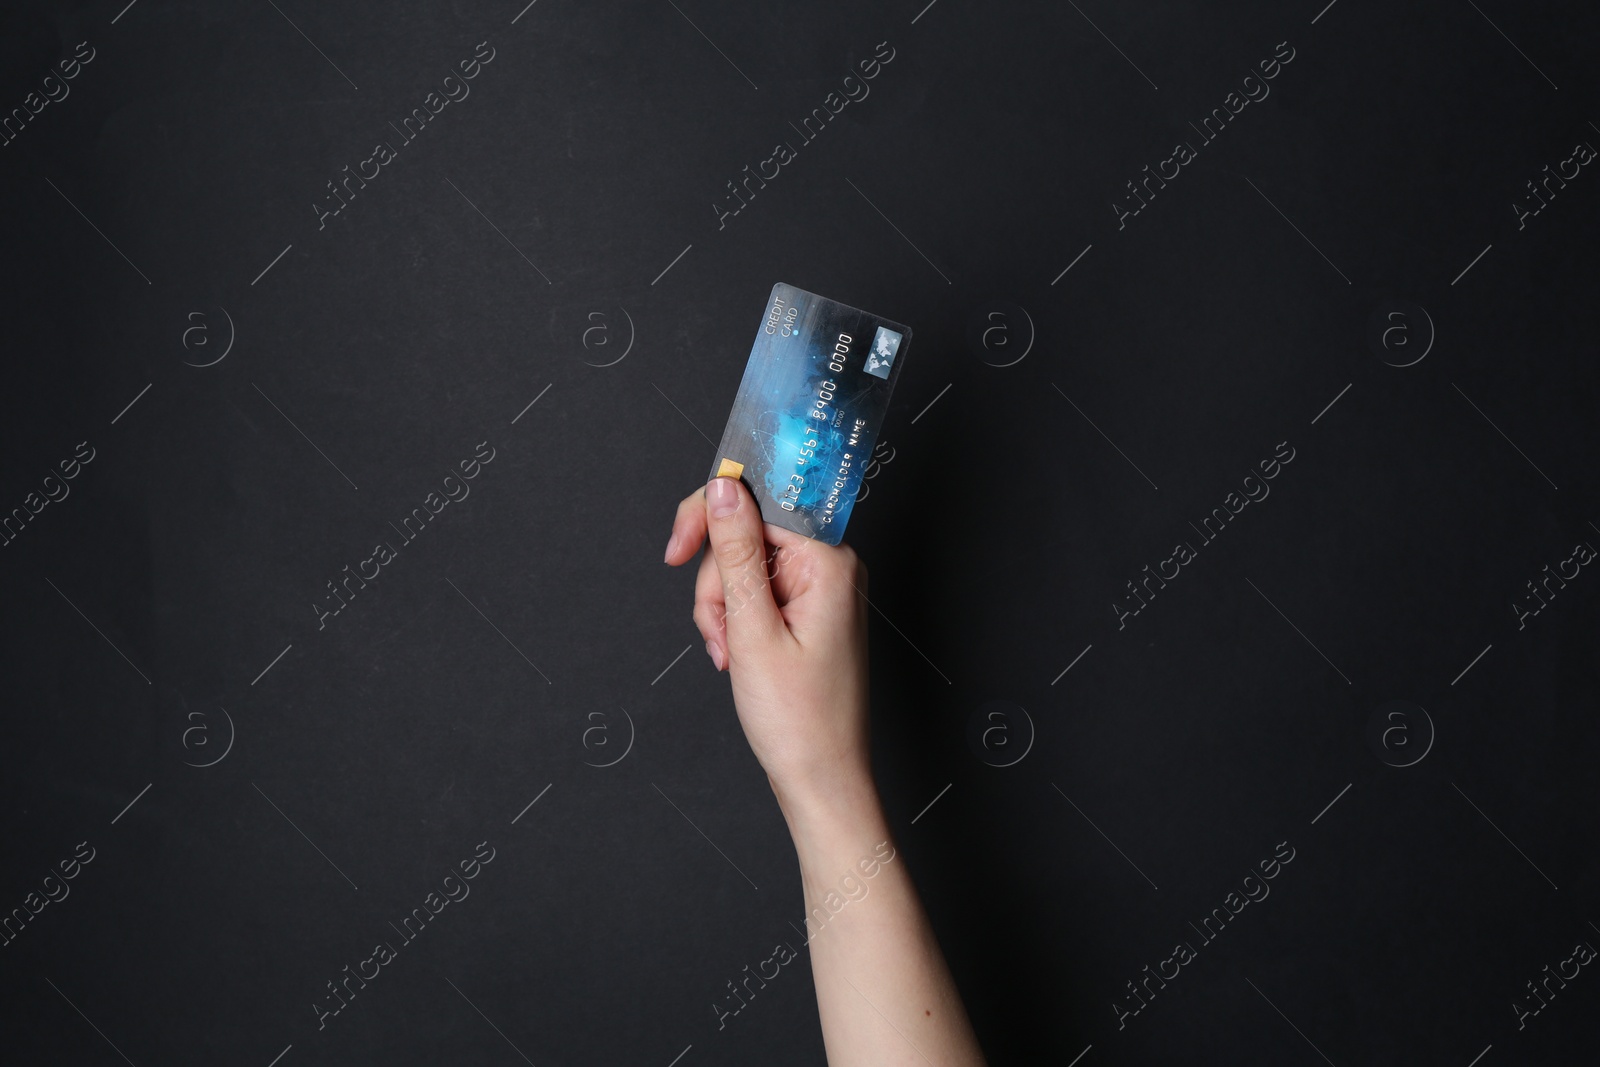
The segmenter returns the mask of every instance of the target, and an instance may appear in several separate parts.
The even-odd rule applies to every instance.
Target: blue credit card
[[[912,335],[907,326],[779,282],[768,300],[710,476],[740,477],[759,503],[764,520],[831,545],[841,540]]]

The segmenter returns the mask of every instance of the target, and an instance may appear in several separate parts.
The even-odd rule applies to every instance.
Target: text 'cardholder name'
[[[772,290],[710,476],[740,477],[760,504],[763,520],[829,544],[839,544],[880,429],[912,334],[906,326],[780,282]]]

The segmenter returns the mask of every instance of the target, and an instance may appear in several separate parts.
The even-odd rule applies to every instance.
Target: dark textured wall
[[[789,966],[734,1016],[727,984],[795,935],[801,899],[786,829],[690,620],[692,577],[660,563],[673,506],[707,470],[769,288],[779,279],[911,324],[917,335],[848,537],[872,567],[875,756],[892,820],[994,1064],[1571,1064],[1595,1059],[1597,878],[1595,340],[1595,16],[1574,5],[1457,0],[1128,5],[602,3],[95,2],[6,6],[0,85],[4,124],[3,660],[3,1052],[8,1064],[818,1064],[823,1054],[807,964]],[[329,985],[359,970],[377,976],[338,1000]]]

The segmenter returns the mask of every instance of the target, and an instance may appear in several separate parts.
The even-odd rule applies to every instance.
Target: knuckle
[[[719,566],[730,569],[744,568],[759,557],[760,550],[755,539],[744,537],[735,537],[719,541],[715,546],[715,555]]]
[[[708,637],[716,633],[723,614],[719,607],[709,602],[701,602],[696,604],[692,615],[692,619],[702,634]]]
[[[703,491],[698,489],[695,493],[691,493],[680,501],[675,510],[675,523],[687,516],[693,515],[697,509],[703,512],[705,506],[702,499]]]

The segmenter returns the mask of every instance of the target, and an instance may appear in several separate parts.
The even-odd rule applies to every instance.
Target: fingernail
[[[711,642],[707,642],[706,647],[707,652],[717,670],[720,671],[723,669],[723,663],[720,652],[720,647]]]
[[[719,518],[727,516],[736,510],[739,504],[738,492],[731,477],[717,477],[712,479],[707,488],[707,497],[710,516]]]
[[[666,547],[664,558],[664,562],[670,559],[679,540],[678,532],[674,531]]]

